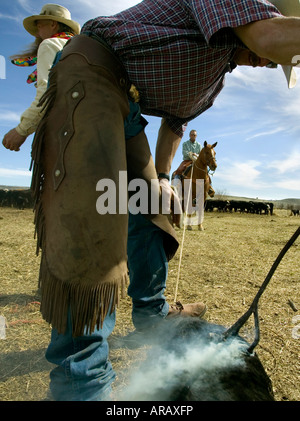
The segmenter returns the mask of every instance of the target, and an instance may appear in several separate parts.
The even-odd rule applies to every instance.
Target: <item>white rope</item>
[[[186,229],[185,227],[184,220],[183,222],[183,226],[184,224],[183,231],[182,240],[181,242],[179,260],[178,269],[176,285],[175,290],[174,299],[174,303],[178,302],[177,301],[178,288],[180,275],[181,265],[183,249],[185,234]],[[193,170],[194,166],[192,165],[191,173],[191,177],[190,179],[191,181],[189,187],[187,200],[187,204],[189,204],[190,195],[191,191],[192,182]],[[187,215],[186,211],[185,210],[184,215]]]

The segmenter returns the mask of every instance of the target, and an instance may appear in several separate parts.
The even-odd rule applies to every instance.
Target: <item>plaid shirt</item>
[[[225,73],[232,70],[231,61],[236,48],[243,45],[230,29],[250,22],[279,16],[278,10],[265,0],[145,0],[140,3],[122,12],[110,17],[99,17],[89,21],[83,26],[82,31],[90,31],[103,38],[110,44],[123,63],[132,82],[139,89],[142,113],[166,118],[169,126],[179,136],[183,135],[184,125],[211,107],[216,97],[223,87]]]

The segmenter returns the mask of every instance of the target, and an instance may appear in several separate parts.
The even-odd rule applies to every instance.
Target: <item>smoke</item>
[[[214,333],[208,331],[204,333],[202,328],[200,332],[194,332],[192,327],[188,326],[188,335],[186,331],[182,337],[182,332],[176,331],[176,335],[170,338],[170,331],[165,335],[159,334],[159,338],[164,338],[164,344],[153,346],[149,351],[146,360],[130,374],[128,386],[119,395],[117,400],[138,401],[149,401],[188,400],[185,395],[190,393],[191,387],[196,392],[197,400],[214,400],[214,396],[226,396],[221,380],[223,370],[240,369],[245,366],[244,358],[246,350],[249,345],[244,341],[236,337],[226,341],[220,341],[220,332]],[[206,323],[205,328],[212,327]]]

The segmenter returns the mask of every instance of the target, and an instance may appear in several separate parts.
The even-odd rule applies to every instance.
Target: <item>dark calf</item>
[[[164,401],[274,401],[271,382],[258,357],[255,353],[251,354],[247,351],[249,344],[240,337],[232,337],[224,341],[223,336],[225,330],[223,326],[211,324],[203,320],[195,318],[183,318],[179,317],[165,323],[165,329],[158,332],[156,338],[160,338],[160,344],[152,347],[145,361],[133,376],[125,394],[125,400]]]
[[[258,302],[282,258],[300,234],[300,226],[281,251],[271,268],[248,310],[228,329],[219,325],[208,323],[202,319],[177,317],[166,320],[160,328],[155,329],[153,340],[157,345],[153,346],[141,368],[134,376],[125,393],[125,400],[176,401],[273,401],[274,399],[271,382],[254,350],[259,340],[259,329]],[[248,344],[239,334],[240,330],[252,314],[254,316],[255,328],[255,337],[252,344]]]

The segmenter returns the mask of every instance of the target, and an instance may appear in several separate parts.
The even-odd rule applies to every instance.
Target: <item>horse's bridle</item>
[[[206,165],[206,169],[203,169],[197,166],[196,161],[194,161],[193,165],[195,165],[195,167],[199,170],[203,171],[204,172],[208,172],[209,174],[209,171],[207,171],[207,165],[211,171],[215,172],[215,170],[211,170],[210,166],[211,161],[214,161],[215,165],[215,169],[217,166],[215,157],[212,157],[211,155],[211,157],[208,164],[203,164]]]

